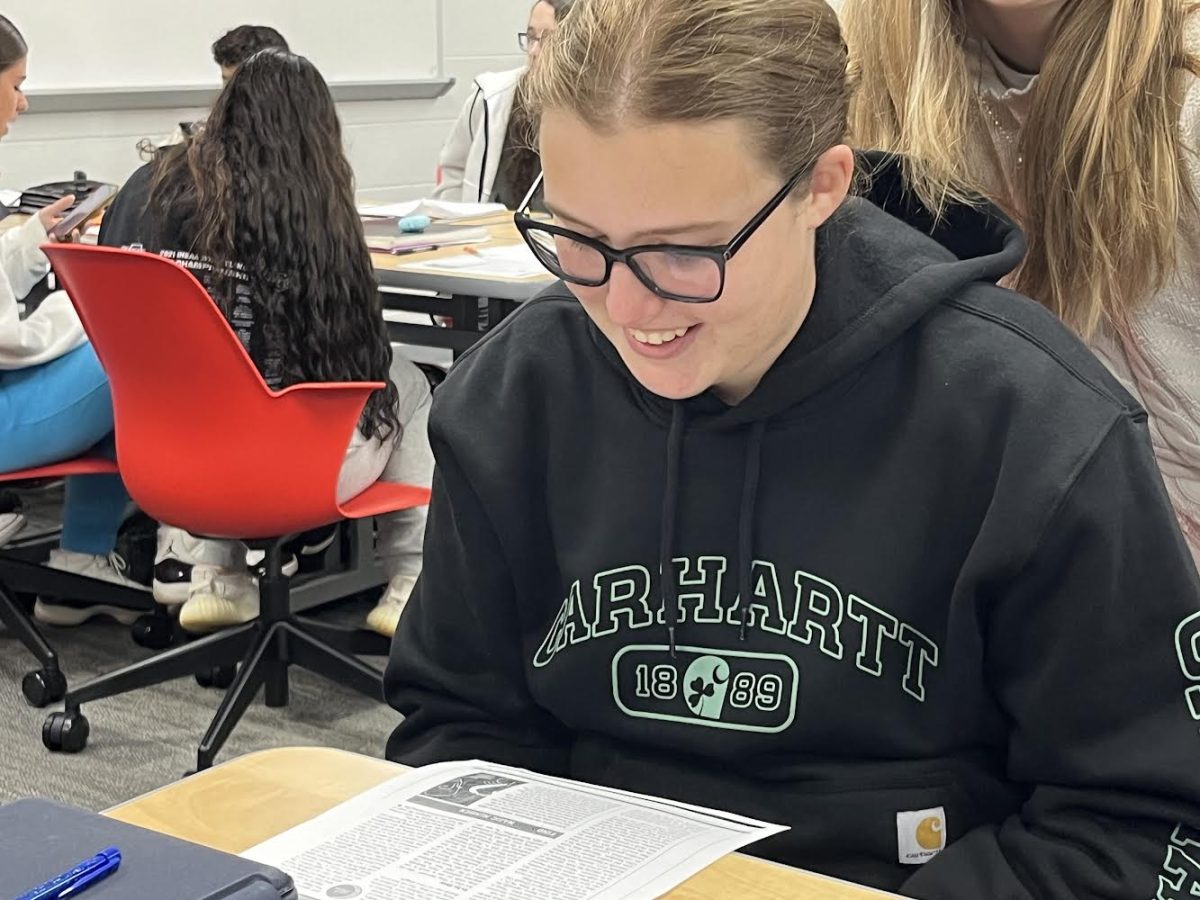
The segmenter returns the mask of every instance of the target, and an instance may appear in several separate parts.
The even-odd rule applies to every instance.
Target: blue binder
[[[66,871],[109,845],[120,848],[123,860],[117,871],[80,894],[81,900],[281,900],[296,900],[297,893],[291,878],[277,869],[69,806],[38,799],[25,799],[0,807],[0,900],[9,900]]]

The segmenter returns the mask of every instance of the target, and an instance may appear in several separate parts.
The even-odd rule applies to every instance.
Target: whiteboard
[[[134,89],[145,90],[219,86],[219,75],[211,53],[212,42],[229,30],[241,24],[269,25],[280,31],[294,51],[311,59],[331,84],[434,79],[440,72],[439,0],[113,0],[66,2],[59,0],[6,0],[1,11],[20,29],[30,47],[28,87],[35,93]]]

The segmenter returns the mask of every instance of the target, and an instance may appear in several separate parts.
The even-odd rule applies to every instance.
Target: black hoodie
[[[388,757],[411,765],[475,757],[739,812],[791,826],[750,851],[790,864],[932,900],[1068,900],[1200,896],[1200,875],[1200,587],[1155,466],[1142,412],[1079,341],[1038,305],[993,285],[1022,258],[1022,238],[1000,215],[961,209],[935,229],[889,168],[879,173],[870,199],[851,199],[819,233],[817,292],[809,319],[754,392],[735,408],[708,394],[673,404],[642,389],[563,285],[549,289],[465,355],[436,393],[429,434],[438,461],[421,580],[396,633],[386,680],[387,699],[406,716],[388,742]]]

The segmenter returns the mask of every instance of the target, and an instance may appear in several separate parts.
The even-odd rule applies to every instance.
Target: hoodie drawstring
[[[660,613],[667,626],[669,649],[673,658],[677,655],[676,630],[682,620],[678,600],[678,587],[673,564],[674,541],[678,506],[679,476],[686,419],[683,403],[676,403],[673,407],[667,445],[666,474],[660,534],[659,565],[661,584]],[[745,640],[751,602],[754,525],[761,460],[761,451],[766,425],[765,419],[754,423],[744,457],[744,473],[738,521],[736,570],[741,612],[740,639]]]
[[[763,438],[765,430],[765,419],[754,423],[744,459],[744,476],[739,515],[737,552],[737,563],[739,598],[741,613],[739,639],[745,641],[752,596],[753,534]]]
[[[673,548],[678,500],[679,473],[685,424],[685,412],[682,403],[674,403],[667,446],[666,475],[660,534],[660,565],[661,591],[660,610],[667,627],[670,652],[672,657],[676,656],[676,628],[680,620],[677,585],[673,565]]]

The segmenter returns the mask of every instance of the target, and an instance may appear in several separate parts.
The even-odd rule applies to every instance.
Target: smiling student
[[[388,741],[388,757],[410,764],[477,757],[740,812],[791,826],[752,853],[930,900],[1064,900],[1147,897],[1185,875],[1183,859],[1200,837],[1200,586],[1155,466],[1142,411],[1073,335],[1041,306],[993,284],[1020,261],[1024,243],[1009,221],[992,208],[963,208],[934,225],[891,167],[877,170],[869,197],[847,197],[855,162],[847,146],[847,56],[835,15],[821,0],[591,0],[573,10],[530,74],[525,96],[538,119],[550,223],[517,216],[529,245],[562,280],[465,354],[436,393],[429,432],[437,463],[422,577],[396,635],[385,683],[388,699],[405,716]]]

